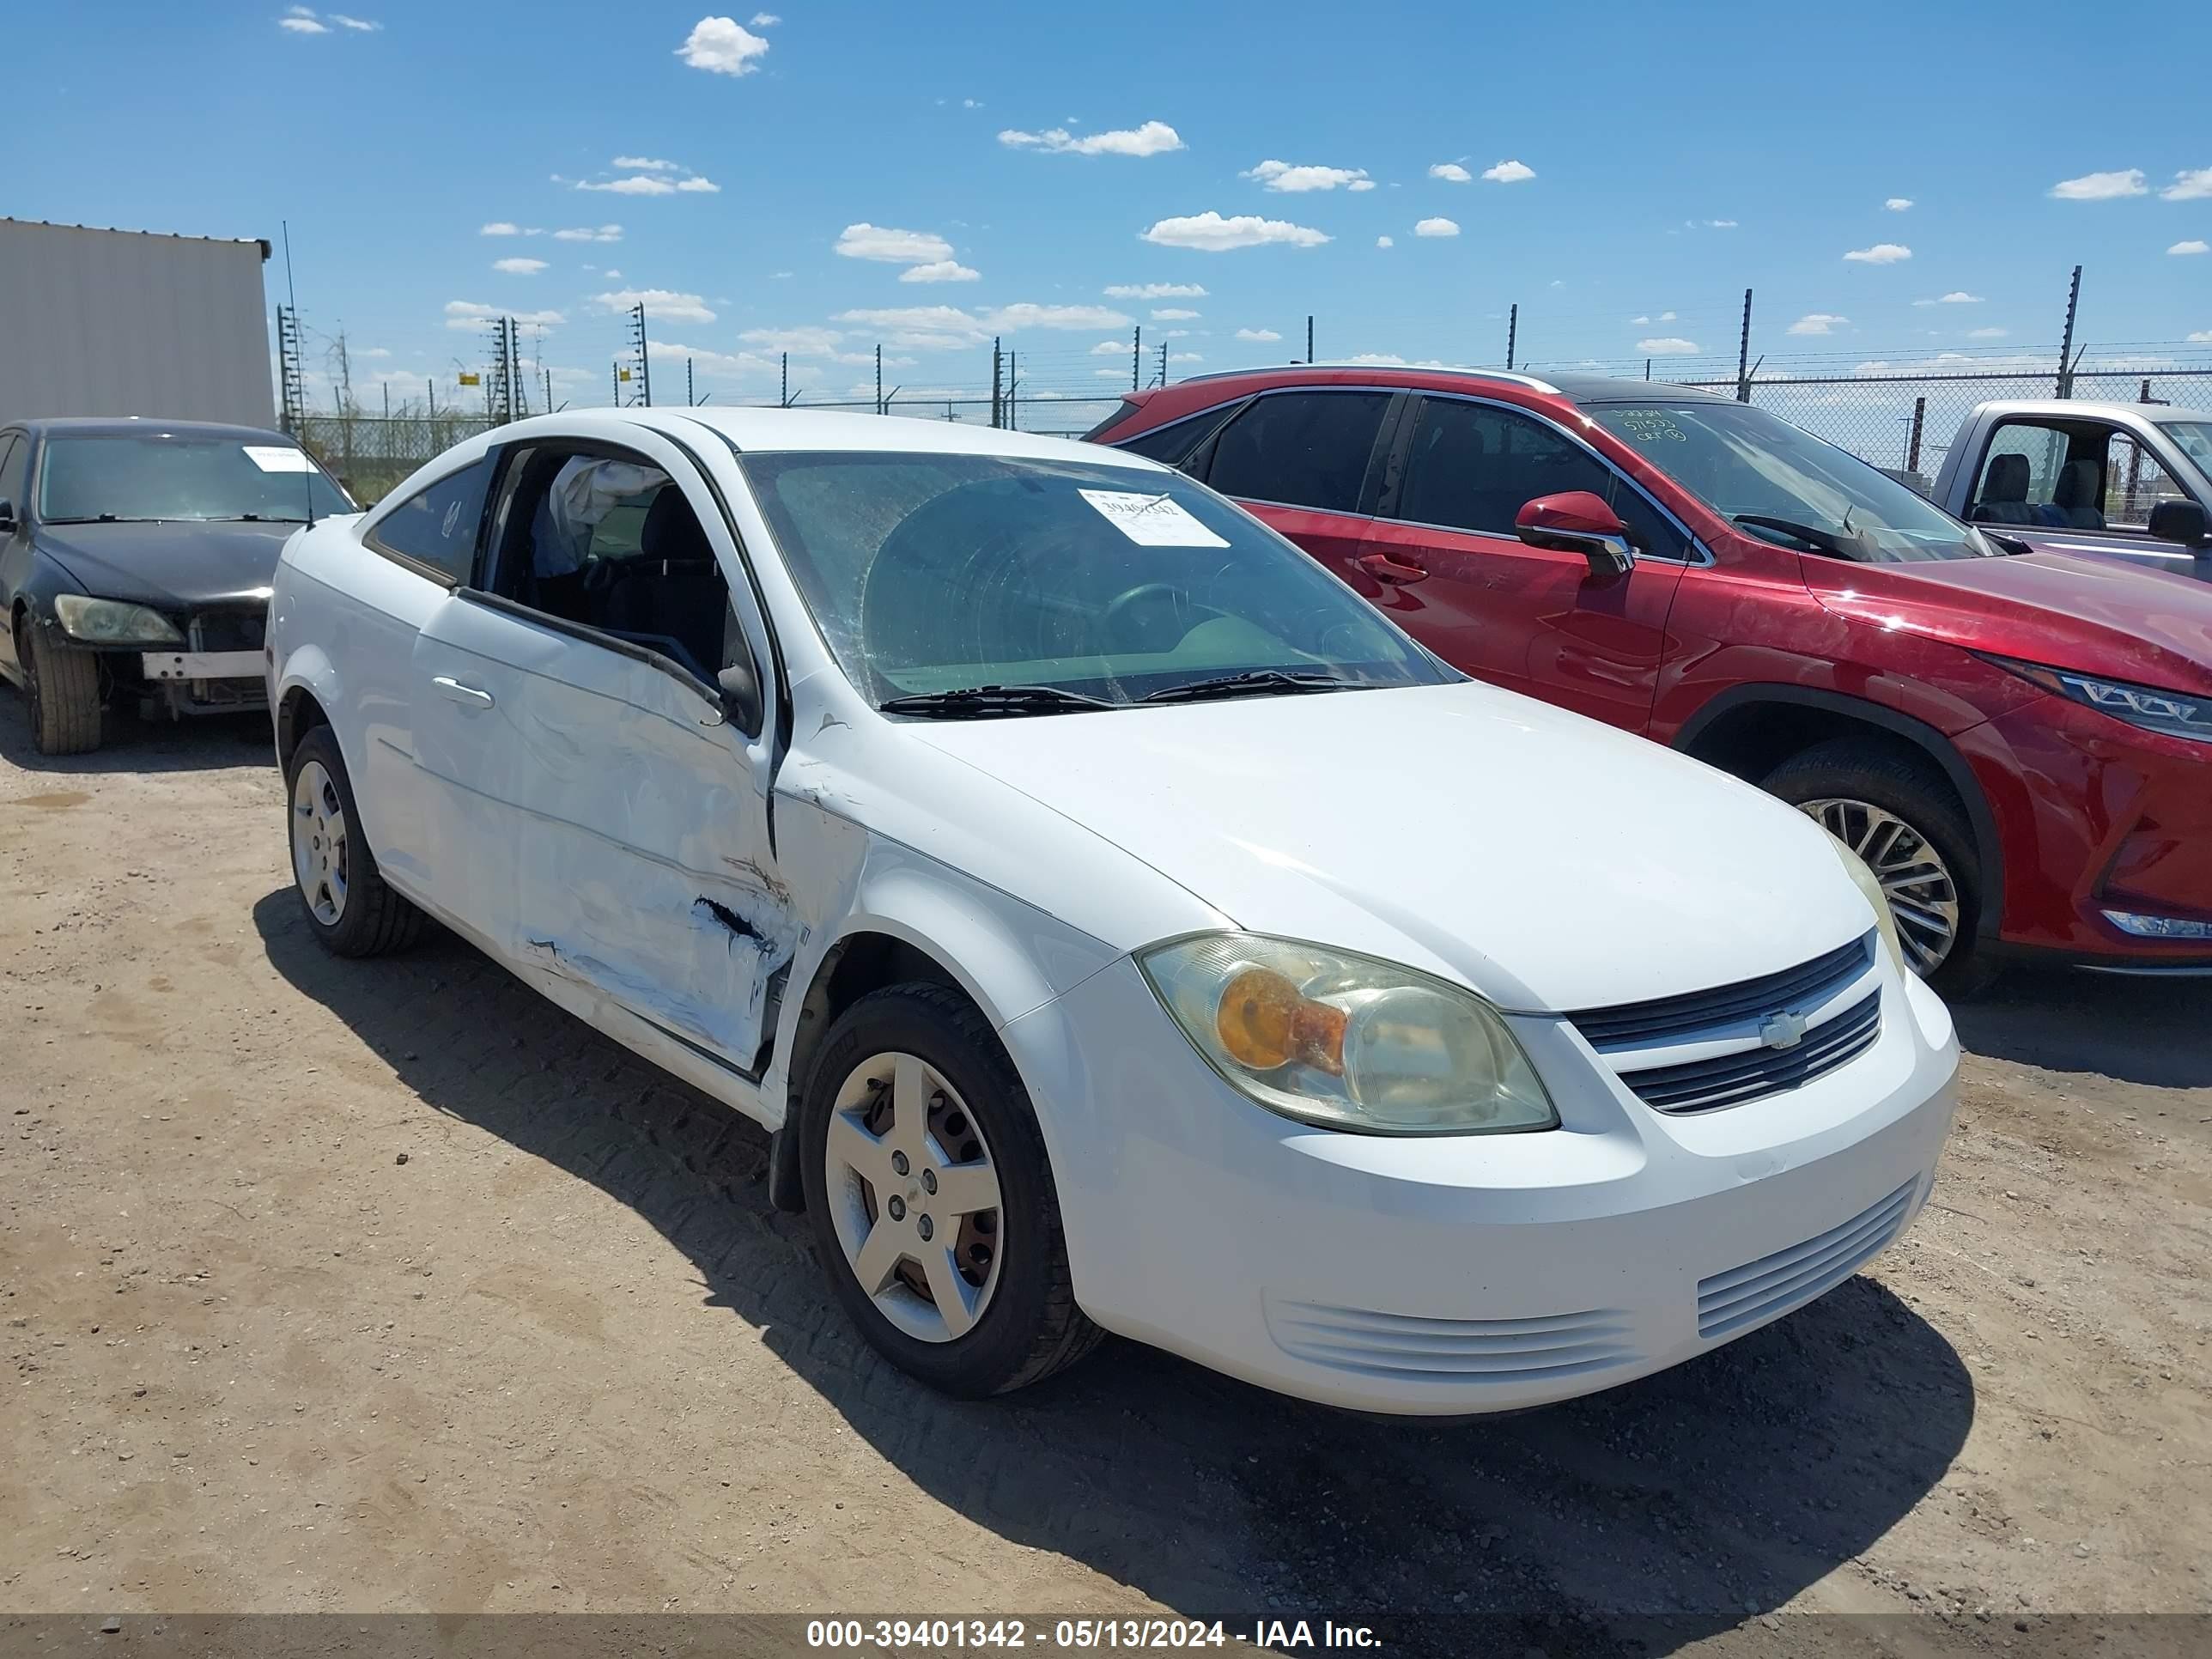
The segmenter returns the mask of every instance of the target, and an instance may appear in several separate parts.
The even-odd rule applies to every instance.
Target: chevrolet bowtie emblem
[[[1802,1039],[1808,1027],[1808,1022],[1803,1015],[1792,1011],[1783,1011],[1770,1016],[1759,1028],[1760,1039],[1767,1046],[1778,1051],[1796,1047]]]

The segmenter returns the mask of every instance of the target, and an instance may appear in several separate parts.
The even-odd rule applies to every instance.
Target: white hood
[[[1462,981],[1508,1008],[1567,1012],[1708,988],[1792,967],[1865,933],[1875,918],[1809,819],[1738,781],[1645,741],[1522,696],[1477,684],[1354,693],[1293,695],[1031,719],[914,724],[906,730],[1128,851],[1247,929],[1355,950]],[[1051,908],[1053,880],[1081,878],[1073,871],[1041,875],[1030,898]]]

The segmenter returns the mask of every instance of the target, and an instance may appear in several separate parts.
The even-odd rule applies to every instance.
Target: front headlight
[[[143,605],[64,593],[54,600],[56,614],[64,631],[75,639],[98,644],[183,644],[183,636],[168,619]]]
[[[1831,833],[1827,839],[1843,866],[1874,909],[1881,934],[1900,975],[1910,972],[1894,915],[1887,895],[1870,867],[1855,851]]]
[[[2127,682],[2112,680],[1990,654],[1986,659],[2053,693],[2142,727],[2161,734],[2212,743],[2212,698],[2160,690]]]
[[[1178,940],[1138,954],[1139,964],[1167,1010],[1205,1058],[1237,1090],[1273,1111],[1323,1127],[1373,1133],[1430,1135],[1539,1130],[1559,1127],[1559,1116],[1520,1046],[1497,1012],[1475,994],[1394,963],[1311,945],[1253,935],[1224,933]]]

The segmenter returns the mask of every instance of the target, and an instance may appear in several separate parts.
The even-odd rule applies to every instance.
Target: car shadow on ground
[[[2212,1088],[2212,1045],[2203,1041],[2203,1026],[2212,1012],[2212,978],[2161,979],[2054,968],[2013,967],[1987,994],[1952,1005],[1962,1045],[1973,1053],[2059,1072],[2095,1073],[2129,1083],[2175,1088]]]
[[[108,712],[103,719],[101,746],[87,754],[51,757],[40,754],[33,744],[27,700],[20,689],[0,681],[0,759],[27,771],[59,775],[199,771],[266,762],[273,766],[274,752],[270,719],[265,713],[210,715],[175,722],[141,720],[130,713]]]
[[[850,1425],[936,1498],[1019,1546],[1060,1553],[1188,1616],[1366,1615],[1389,1625],[1398,1653],[1665,1650],[1772,1608],[1869,1547],[1942,1480],[1975,1413],[1972,1379],[1948,1341],[1889,1291],[1863,1276],[1791,1317],[1678,1370],[1571,1406],[1449,1425],[1355,1417],[1279,1398],[1132,1343],[1112,1341],[1070,1374],[1012,1398],[973,1405],[933,1395],[878,1359],[846,1322],[816,1264],[805,1219],[773,1212],[765,1196],[765,1133],[550,1006],[473,949],[442,933],[409,956],[374,963],[331,960],[310,936],[289,890],[260,900],[252,913],[272,965],[294,988],[336,1012],[422,1101],[601,1188],[653,1224],[696,1267],[709,1304],[740,1317]]]

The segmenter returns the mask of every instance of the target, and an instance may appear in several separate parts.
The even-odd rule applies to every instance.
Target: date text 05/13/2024
[[[944,1618],[914,1620],[810,1620],[806,1628],[807,1646],[818,1649],[939,1651],[945,1649],[1168,1650],[1249,1646],[1280,1650],[1334,1649],[1375,1650],[1384,1644],[1370,1626],[1304,1619],[1255,1620],[1249,1630],[1229,1630],[1225,1622],[1155,1618],[1071,1618],[1054,1620]]]

